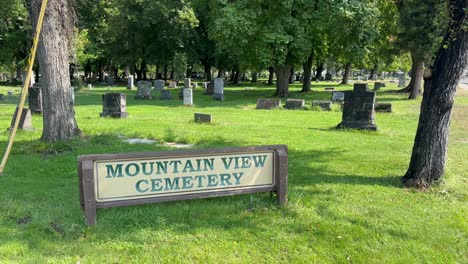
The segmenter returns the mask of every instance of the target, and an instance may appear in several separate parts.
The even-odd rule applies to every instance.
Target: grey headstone
[[[223,101],[224,99],[224,79],[222,78],[216,78],[214,81],[214,92],[213,97],[215,100],[219,100]]]
[[[345,98],[345,93],[343,92],[332,92],[332,97],[331,101],[334,102],[344,102]]]
[[[211,123],[212,121],[212,116],[211,114],[207,114],[195,113],[194,116],[194,121],[197,123]]]
[[[208,87],[208,82],[203,82],[202,84],[202,88],[206,90]]]
[[[184,81],[184,89],[187,88],[192,88],[191,81],[191,79],[189,78],[185,78]]]
[[[332,102],[330,101],[313,101],[312,104],[313,107],[319,107],[321,110],[326,111],[331,111],[332,109]]]
[[[129,75],[128,78],[128,80],[127,89],[132,90],[134,89],[134,77],[133,75]]]
[[[14,92],[13,94],[13,90],[10,90],[6,93],[8,93],[8,96],[13,96]]]
[[[165,85],[165,81],[163,80],[155,80],[154,83],[155,90],[159,91],[163,89],[164,89]]]
[[[392,104],[390,103],[376,103],[374,108],[375,110],[375,112],[388,112],[388,113],[392,112]]]
[[[18,128],[18,129],[23,130],[31,130],[33,129],[32,122],[31,111],[27,108],[23,108],[22,113],[20,117]],[[15,111],[13,119],[10,125],[10,129],[12,129],[16,120],[18,113],[19,107],[17,107]]]
[[[162,91],[161,89],[161,93],[160,100],[171,100],[172,98],[172,96],[170,90],[163,89]]]
[[[169,88],[176,88],[177,86],[177,82],[175,81],[169,81],[169,86],[168,84]]]
[[[102,95],[102,99],[103,111],[99,116],[103,117],[124,118],[128,117],[128,114],[126,110],[126,95],[122,93],[107,93]]]
[[[107,85],[114,85],[114,80],[112,76],[107,76]]]
[[[281,105],[281,99],[257,99],[257,104],[256,109],[268,109],[279,108]]]
[[[93,86],[92,88],[92,84],[88,84],[87,87],[89,90],[92,90]]]
[[[342,121],[337,127],[339,129],[346,128],[366,130],[371,130],[376,131],[377,127],[374,122],[375,116],[374,103],[375,105],[375,92],[368,90],[367,84],[354,84],[354,91],[349,91],[345,92],[345,99],[344,103]]]
[[[374,85],[374,91],[377,91],[381,89],[379,88],[386,87],[385,83],[380,82],[376,82]]]
[[[305,106],[305,100],[303,99],[287,99],[286,103],[285,108],[290,109],[303,109]]]
[[[405,87],[406,85],[406,79],[404,77],[400,77],[398,81],[398,87]]]
[[[32,113],[35,114],[42,114],[42,92],[40,83],[36,83],[31,87],[29,89],[28,95],[29,107]]]
[[[214,93],[214,82],[208,82],[207,84],[207,88],[204,94],[205,95],[213,95]]]
[[[136,99],[151,99],[153,98],[152,93],[152,85],[150,81],[139,81],[137,84],[137,94],[135,98]]]
[[[190,88],[186,88],[184,89],[183,90],[183,99],[184,105],[188,106],[192,106],[193,104],[193,90]]]
[[[364,75],[364,79],[363,77],[364,81],[368,81],[369,78],[368,75]]]

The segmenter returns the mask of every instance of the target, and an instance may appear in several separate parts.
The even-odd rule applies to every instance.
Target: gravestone
[[[405,87],[406,85],[406,79],[404,77],[400,77],[398,81],[398,87]]]
[[[183,90],[183,99],[184,105],[188,106],[192,106],[193,104],[193,90],[190,88],[186,88],[184,89]]]
[[[135,97],[135,99],[143,99],[141,100],[147,99],[145,100],[151,99],[153,98],[152,93],[152,85],[150,81],[139,81],[137,84],[137,94]]]
[[[184,81],[184,89],[191,88],[192,88],[191,79],[189,78],[185,78]]]
[[[211,114],[207,114],[195,113],[194,116],[194,121],[197,123],[211,123],[212,121],[212,116]]]
[[[18,129],[23,130],[33,130],[32,122],[31,111],[27,108],[23,108],[22,113],[20,117],[18,128]],[[16,108],[13,119],[10,125],[10,129],[12,129],[16,120],[18,113],[19,107],[16,107]]]
[[[337,127],[338,129],[349,128],[353,129],[370,130],[376,131],[377,127],[374,122],[375,116],[374,103],[375,105],[375,92],[368,90],[368,84],[354,84],[354,90],[345,92],[345,99],[344,103],[342,121]]]
[[[92,84],[88,84],[87,87],[89,90],[92,90]]]
[[[332,109],[332,102],[330,101],[313,101],[312,104],[313,107],[317,107],[324,111],[331,111]]]
[[[290,109],[303,109],[305,106],[305,100],[303,99],[287,99],[286,103],[285,108]]]
[[[214,83],[214,90],[213,99],[223,101],[224,99],[224,79],[222,78],[215,78]]]
[[[257,104],[256,109],[268,109],[279,108],[281,105],[281,99],[257,99]]]
[[[29,107],[30,109],[33,114],[42,114],[42,94],[41,87],[40,83],[36,83],[31,87],[29,89],[28,95]]]
[[[107,85],[114,85],[114,80],[112,76],[107,76]]]
[[[193,84],[192,82],[192,88],[194,89],[198,88],[198,83],[194,82]]]
[[[176,88],[177,86],[177,82],[175,81],[169,81],[169,86],[168,84],[169,88]]]
[[[327,91],[335,91],[335,88],[333,87],[325,87],[324,90]]]
[[[388,113],[392,112],[392,104],[390,103],[376,103],[374,108],[375,110],[375,112],[388,112]]]
[[[164,89],[165,85],[165,81],[163,80],[155,80],[154,83],[155,90],[160,91],[163,89]]]
[[[133,75],[129,75],[128,78],[128,82],[127,89],[132,90],[133,90],[134,86],[134,77]]]
[[[344,102],[345,98],[345,93],[343,92],[332,92],[332,97],[331,101],[334,102]]]
[[[204,94],[205,95],[213,95],[214,93],[214,82],[208,82],[207,84],[207,88]]]
[[[363,77],[364,81],[368,81],[369,78],[368,75],[364,75],[364,79]]]
[[[160,100],[171,100],[172,98],[172,96],[170,90],[164,89],[160,91],[162,92],[161,93]]]
[[[203,82],[202,85],[202,87],[205,91],[208,87],[208,82]]]
[[[8,93],[8,96],[13,96],[13,90],[10,90],[6,93]]]
[[[333,77],[333,75],[329,72],[327,72],[325,76],[325,80],[328,81],[332,81]]]
[[[380,82],[376,82],[374,85],[374,91],[377,91],[381,89],[379,88],[386,87],[386,86],[385,84]]]
[[[358,81],[361,81],[361,75],[358,75],[357,78]]]
[[[107,93],[102,95],[102,99],[103,111],[99,116],[103,117],[124,118],[128,117],[128,114],[126,110],[126,95],[122,93]]]
[[[4,98],[4,94],[0,94],[0,100],[3,100]]]

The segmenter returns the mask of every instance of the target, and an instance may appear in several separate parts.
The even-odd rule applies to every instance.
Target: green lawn
[[[451,129],[448,164],[444,182],[426,192],[402,189],[399,180],[407,169],[418,119],[420,101],[407,101],[405,96],[387,92],[396,89],[396,84],[387,85],[377,96],[377,102],[392,102],[394,113],[376,113],[377,132],[341,131],[333,129],[341,120],[341,111],[326,112],[309,110],[255,110],[256,98],[271,96],[274,87],[247,83],[239,87],[228,86],[225,91],[226,102],[214,101],[199,88],[194,93],[194,107],[185,107],[180,100],[166,101],[138,101],[133,99],[135,92],[116,86],[110,90],[127,93],[129,118],[123,120],[100,118],[102,93],[108,92],[107,88],[83,89],[76,94],[76,116],[84,137],[67,144],[46,145],[39,142],[43,117],[33,116],[35,131],[18,133],[12,155],[0,183],[0,263],[188,263],[273,263],[277,262],[318,263],[468,263],[468,165],[468,91],[458,91]],[[77,155],[90,154],[169,150],[163,142],[189,143],[200,149],[250,145],[287,144],[289,148],[289,205],[281,209],[267,193],[98,210],[97,227],[87,227],[79,205]],[[0,100],[0,151],[6,146],[7,131],[19,95]],[[312,100],[327,99],[332,95],[322,90],[332,83],[313,84],[313,93],[299,94],[300,85],[292,85],[290,98],[305,98],[310,109]],[[214,124],[193,123],[193,112],[213,114]],[[157,143],[150,145],[124,143],[122,137],[156,139]],[[17,91],[21,87],[0,87],[0,94],[12,89]],[[349,90],[352,86],[343,86],[339,90]],[[177,90],[172,94],[177,99]]]

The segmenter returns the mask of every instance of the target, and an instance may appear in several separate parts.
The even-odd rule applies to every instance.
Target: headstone
[[[137,84],[137,94],[135,97],[135,99],[140,99],[145,100],[151,99],[153,98],[152,93],[152,89],[151,91],[152,85],[150,81],[139,81]]]
[[[357,78],[358,81],[361,81],[361,75],[358,75]]]
[[[0,94],[0,100],[3,100],[4,96],[4,94]]]
[[[286,103],[285,108],[290,109],[303,109],[305,106],[305,100],[303,99],[287,99]]]
[[[177,82],[175,81],[169,81],[169,88],[176,88],[177,86]]]
[[[388,112],[388,113],[392,112],[392,104],[390,103],[376,103],[374,108],[376,112]]]
[[[42,92],[40,83],[36,83],[31,87],[29,89],[28,95],[29,107],[32,113],[35,114],[42,114]]]
[[[281,105],[281,99],[257,99],[257,104],[256,109],[268,109],[279,108]]]
[[[214,93],[214,82],[208,82],[207,84],[207,88],[205,93],[203,94],[206,95],[213,95]]]
[[[332,97],[331,101],[334,102],[344,102],[345,98],[345,93],[343,92],[332,92]]]
[[[13,90],[10,90],[6,93],[8,93],[8,96],[13,96]]]
[[[368,84],[354,84],[354,91],[349,91],[345,92],[345,100],[343,110],[342,122],[337,126],[338,129],[349,128],[353,129],[370,130],[376,131],[377,127],[374,122],[375,116],[374,103],[375,105],[375,92],[368,90]]]
[[[207,90],[208,86],[208,82],[203,82],[202,84],[202,88],[205,90]]]
[[[376,82],[374,85],[374,91],[377,91],[381,89],[379,88],[386,87],[385,83],[380,82]]]
[[[184,89],[188,88],[192,88],[191,81],[191,79],[189,78],[185,78],[184,81]]]
[[[363,77],[364,81],[368,81],[369,78],[367,74],[363,76],[365,77],[364,78]]]
[[[107,85],[114,85],[114,80],[112,76],[107,76]]]
[[[194,89],[198,88],[198,83],[194,82],[193,84],[192,82],[192,88]]]
[[[162,92],[161,93],[160,100],[171,100],[172,98],[172,96],[170,90],[164,89],[160,91]]]
[[[132,90],[133,90],[134,86],[134,77],[133,75],[129,75],[128,78],[128,82],[127,89]]]
[[[31,130],[33,129],[32,122],[31,111],[27,108],[23,108],[22,113],[20,117],[18,128],[18,129],[23,130]],[[13,119],[10,125],[10,129],[12,129],[16,120],[18,113],[19,107],[16,107],[16,108]]]
[[[194,116],[194,121],[197,123],[211,123],[212,121],[212,116],[211,114],[207,114],[195,113]]]
[[[184,89],[183,90],[183,99],[184,105],[188,106],[192,106],[193,104],[193,90],[190,88],[186,88]]]
[[[222,78],[216,78],[214,81],[214,92],[213,97],[215,100],[219,100],[223,101],[224,99],[224,79]]]
[[[154,83],[155,90],[160,91],[164,89],[165,85],[165,81],[163,80],[155,80]]]
[[[325,80],[328,81],[332,81],[333,77],[333,75],[329,72],[327,71],[326,75],[325,76]]]
[[[403,76],[399,78],[398,83],[398,87],[405,87],[406,85],[406,80]]]
[[[107,116],[115,118],[124,118],[128,117],[128,114],[126,110],[126,95],[122,93],[107,93],[102,95],[102,99],[103,111],[100,115],[102,117],[107,117]]]
[[[327,91],[335,91],[335,88],[333,87],[325,87],[324,90]]]
[[[92,84],[88,84],[87,87],[89,90],[92,90],[93,86],[92,88]]]
[[[313,101],[312,104],[313,107],[317,107],[324,111],[331,111],[332,109],[332,102],[330,101]]]

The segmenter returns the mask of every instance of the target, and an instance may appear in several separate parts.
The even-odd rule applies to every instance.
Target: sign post
[[[262,146],[201,150],[189,150],[162,152],[91,155],[82,156],[78,157],[78,169],[81,207],[84,211],[88,225],[96,225],[96,209],[101,208],[127,206],[141,204],[213,197],[262,192],[276,192],[279,204],[283,205],[287,204],[287,182],[288,170],[287,145],[273,145],[271,146]]]

